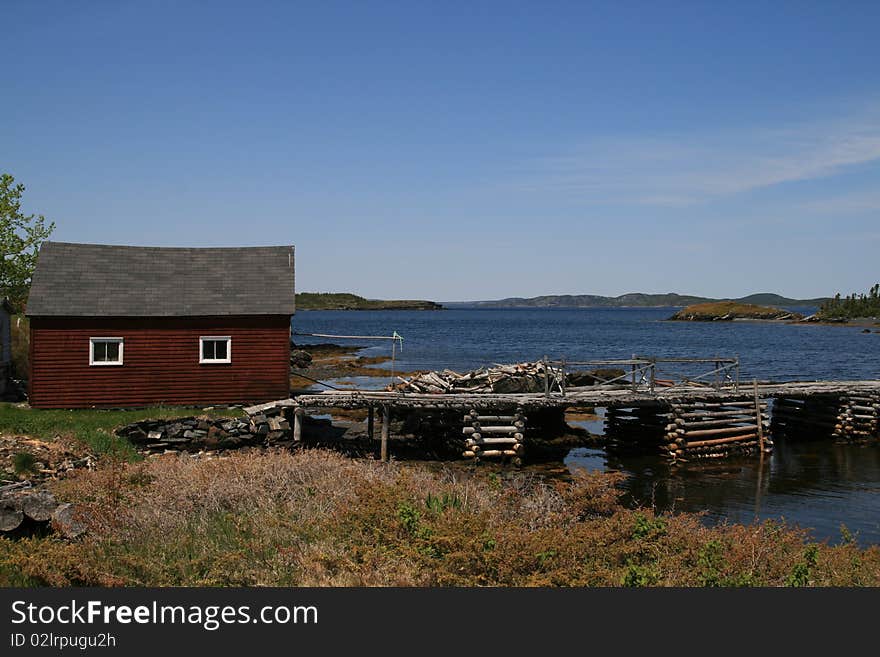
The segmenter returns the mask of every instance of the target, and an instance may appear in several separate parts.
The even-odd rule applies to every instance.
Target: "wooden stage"
[[[666,389],[659,388],[652,392],[645,387],[622,386],[612,389],[602,386],[590,386],[582,388],[569,388],[565,392],[520,394],[428,394],[358,390],[342,391],[330,390],[315,394],[307,394],[248,407],[244,410],[250,415],[269,412],[273,409],[288,408],[311,410],[370,408],[387,405],[394,408],[409,409],[427,408],[438,409],[515,409],[565,408],[582,406],[609,407],[723,400],[746,400],[754,397],[755,387],[751,384],[719,387],[680,385]],[[757,395],[763,399],[780,397],[802,399],[820,395],[841,395],[855,393],[880,394],[880,380],[830,381],[766,383],[757,383]]]
[[[333,390],[283,399],[246,408],[255,427],[281,415],[293,418],[293,440],[302,439],[302,416],[329,412],[335,409],[367,409],[369,436],[373,437],[374,413],[381,412],[381,458],[387,459],[391,415],[427,410],[460,413],[465,444],[463,456],[470,458],[507,457],[519,464],[524,453],[526,431],[529,412],[552,409],[562,412],[569,408],[606,408],[606,436],[613,442],[657,450],[675,461],[770,452],[775,432],[801,436],[814,435],[844,439],[874,439],[880,434],[880,380],[761,382],[746,384],[735,381],[712,385],[681,382],[668,387],[659,386],[655,380],[634,380],[630,383],[567,388],[560,386],[542,393],[457,393],[434,394],[391,391]]]

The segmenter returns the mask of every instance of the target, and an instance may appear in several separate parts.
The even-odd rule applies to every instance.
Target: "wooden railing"
[[[666,389],[680,387],[706,386],[715,389],[729,388],[738,393],[740,382],[740,357],[680,358],[664,358],[634,355],[629,359],[618,359],[574,361],[543,359],[545,380],[544,392],[547,397],[556,394],[566,395],[566,390],[573,387],[567,385],[570,373],[583,368],[623,370],[621,374],[606,379],[592,372],[593,384],[587,387],[628,388],[635,392],[640,391],[655,392],[658,387]],[[669,365],[712,365],[711,369],[686,374],[672,371]]]

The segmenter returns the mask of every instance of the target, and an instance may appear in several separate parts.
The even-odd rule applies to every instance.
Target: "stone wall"
[[[188,417],[172,419],[146,420],[124,426],[116,431],[117,435],[128,439],[140,450],[149,452],[180,451],[198,451],[232,449],[248,446],[261,446],[286,443],[292,439],[289,423],[282,417],[254,416],[250,418],[218,418]]]

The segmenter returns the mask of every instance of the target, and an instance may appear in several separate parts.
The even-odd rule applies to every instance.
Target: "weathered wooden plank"
[[[303,417],[302,409],[296,409],[294,413],[294,421],[293,440],[296,442],[300,442],[302,439],[302,415]]]
[[[648,391],[616,390],[594,390],[547,397],[541,394],[434,394],[375,391],[328,391],[256,406],[245,410],[249,412],[262,412],[274,405],[303,407],[313,409],[342,408],[364,408],[374,405],[388,404],[396,408],[427,408],[464,410],[476,415],[481,410],[560,408],[581,405],[615,408],[620,407],[678,405],[689,404],[694,407],[683,410],[682,417],[726,417],[720,413],[730,413],[730,418],[749,413],[748,407],[755,408],[750,392],[699,388],[675,390],[674,394],[666,390],[653,394]],[[799,382],[758,385],[760,397],[788,397],[809,398],[816,395],[841,394],[854,390],[865,390],[873,394],[880,394],[880,381],[842,381],[806,383]]]
[[[515,456],[518,452],[512,449],[510,450],[487,450],[481,451],[467,450],[462,453],[464,457],[484,456],[488,457],[501,456]]]
[[[679,431],[684,434],[686,438],[694,436],[694,437],[740,433],[750,430],[758,430],[758,424],[747,424],[745,425],[726,428],[708,429],[692,431]]]
[[[750,434],[744,434],[739,436],[699,441],[687,442],[684,449],[688,449],[711,446],[738,443],[755,440],[758,436],[755,432]]]
[[[388,442],[390,430],[390,406],[385,404],[382,408],[381,446],[381,461],[388,461]]]
[[[754,413],[749,416],[741,416],[738,418],[734,418],[711,420],[691,422],[686,422],[682,420],[676,420],[676,426],[680,426],[686,431],[693,429],[703,428],[717,426],[729,426],[741,422],[754,422]]]
[[[469,439],[464,442],[469,446],[487,444],[507,444],[511,445],[520,442],[513,436],[501,438],[502,437],[491,438]]]

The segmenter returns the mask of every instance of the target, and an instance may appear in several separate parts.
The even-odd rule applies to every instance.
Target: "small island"
[[[306,292],[295,294],[296,310],[303,310],[441,310],[443,306],[433,301],[421,300],[381,300],[369,299],[350,293],[316,293]]]
[[[746,320],[781,321],[790,320],[794,321],[804,318],[801,314],[773,307],[727,301],[729,302],[702,303],[689,306],[677,312],[669,319],[675,321],[723,321]]]

